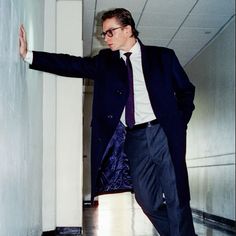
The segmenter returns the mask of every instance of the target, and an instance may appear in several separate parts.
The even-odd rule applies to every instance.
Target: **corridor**
[[[92,192],[91,185],[92,164],[98,166],[100,158],[90,158],[96,153],[102,156],[105,142],[112,133],[110,128],[117,122],[126,99],[128,94],[128,84],[123,73],[126,69],[116,53],[111,52],[113,61],[109,58],[97,63],[105,48],[109,47],[101,36],[108,32],[121,33],[130,26],[106,29],[102,27],[101,18],[102,13],[112,8],[126,8],[132,13],[142,46],[150,51],[150,55],[154,53],[147,45],[154,46],[158,52],[155,56],[155,60],[149,62],[149,53],[138,53],[137,68],[137,82],[144,86],[137,86],[136,97],[140,100],[140,111],[145,117],[147,107],[151,116],[172,124],[169,129],[175,140],[176,133],[187,121],[184,116],[185,111],[189,110],[189,102],[185,103],[181,94],[190,95],[179,85],[180,77],[174,68],[180,63],[195,88],[194,111],[187,127],[186,161],[191,197],[191,206],[194,211],[194,224],[198,236],[219,236],[236,235],[235,174],[235,11],[235,0],[134,0],[0,0],[0,178],[0,236],[45,236],[58,234],[65,236],[94,236],[159,236],[129,193],[101,196],[97,207],[83,206],[84,202],[90,201]],[[59,69],[55,74],[33,70],[19,54],[19,37],[22,33],[22,24],[26,33],[28,51],[44,52],[74,55],[70,57],[74,63],[58,63]],[[166,55],[161,56],[163,51],[175,53],[179,61],[168,59]],[[173,128],[177,116],[183,121],[179,127]],[[159,85],[146,86],[146,80],[149,76],[151,80]],[[59,76],[62,69],[74,77]],[[159,98],[150,102],[148,91]],[[53,60],[47,60],[46,67],[53,68]],[[95,71],[99,72],[101,79],[93,80],[96,75]],[[171,99],[165,99],[164,91],[171,95]],[[153,104],[158,102],[162,105],[152,109]],[[170,109],[169,102],[175,104],[175,109]],[[94,92],[100,85],[102,90]],[[38,59],[32,58],[33,65]],[[80,69],[85,71],[80,77]],[[109,78],[114,79],[113,85]],[[104,124],[108,128],[101,128]]]
[[[99,206],[94,208],[88,207],[84,207],[83,224],[83,230],[84,228],[83,236],[157,236],[159,235],[155,230],[138,205],[133,197],[130,193],[122,193],[120,194],[104,195],[99,197]],[[194,216],[194,220],[195,230],[198,236],[219,236],[236,235],[236,231],[232,230],[223,230],[216,226],[201,223],[200,219]]]

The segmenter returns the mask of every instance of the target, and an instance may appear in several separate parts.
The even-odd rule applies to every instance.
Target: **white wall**
[[[196,97],[195,101],[196,109],[191,120],[188,132],[188,151],[187,155],[192,198],[191,203],[192,207],[203,211],[212,214],[230,219],[235,221],[235,22],[235,18],[233,18],[212,43],[197,57],[190,63],[185,68],[190,78],[196,86]]]
[[[44,1],[32,0],[0,0],[0,105],[0,157],[1,161],[0,166],[0,236],[33,236],[41,234],[42,224],[42,140],[42,73],[35,72],[29,70],[27,65],[20,58],[18,52],[18,30],[22,22],[25,26],[29,40],[29,48],[43,49]]]
[[[92,110],[93,90],[93,86],[86,86],[84,90],[84,97],[83,112],[84,116],[83,127],[83,171],[83,200],[86,201],[91,202],[91,130]]]
[[[82,227],[82,158],[83,154],[82,137],[82,79],[72,78],[58,77],[57,82],[57,149],[56,175],[57,181],[56,185],[57,205],[57,226],[78,227]],[[63,53],[67,53],[80,56],[82,55],[82,1],[78,0],[59,0],[57,4],[57,52]]]
[[[82,54],[81,26],[82,6],[82,1],[63,1],[49,0],[45,1],[46,8],[44,13],[44,1],[32,0],[0,0],[0,127],[0,156],[1,160],[0,171],[0,236],[30,236],[41,235],[42,230],[54,230],[56,226],[74,227],[82,227],[82,79],[63,79],[58,83],[53,75],[46,74],[43,81],[43,73],[27,69],[28,65],[20,59],[18,51],[18,33],[20,24],[23,23],[26,29],[29,49],[53,51],[57,49],[69,51],[74,54]],[[61,6],[61,15],[68,14],[63,16],[64,22],[63,27],[67,24],[77,27],[73,42],[68,38],[56,34],[60,32],[60,24],[56,31],[57,6],[57,2],[71,4],[71,8],[64,11],[64,6]],[[72,24],[66,20],[72,11],[76,14],[78,24]],[[44,24],[44,18],[49,21]],[[73,106],[68,108],[68,102]],[[46,34],[44,38],[44,25]],[[63,45],[69,46],[63,49]]]
[[[50,231],[55,229],[56,225],[56,95],[57,85],[56,76],[52,74],[47,73],[43,73],[43,189],[42,193],[43,197],[42,204],[43,231]],[[44,50],[54,52],[56,51],[56,0],[46,0],[45,3],[45,9],[44,46]]]
[[[82,152],[83,148],[82,141],[82,79],[56,76],[45,73],[44,76],[44,150],[43,173],[43,231],[48,231],[53,230],[57,227],[82,227]],[[82,55],[82,0],[49,0],[45,2],[45,51],[63,53],[67,53],[75,55]]]

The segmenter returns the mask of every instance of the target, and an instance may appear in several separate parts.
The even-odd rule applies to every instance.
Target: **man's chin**
[[[109,48],[113,51],[117,51],[119,49],[113,46],[109,46]]]
[[[109,48],[113,51],[117,51],[119,49],[113,48]]]

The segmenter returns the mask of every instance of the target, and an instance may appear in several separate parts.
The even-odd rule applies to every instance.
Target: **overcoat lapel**
[[[162,96],[162,92],[160,88],[162,88],[161,83],[162,78],[161,67],[161,63],[160,56],[155,52],[154,56],[152,52],[152,51],[147,49],[149,48],[148,47],[143,45],[140,41],[139,41],[141,48],[141,56],[143,72],[146,86],[152,106],[154,112],[156,116],[158,116],[157,112],[156,107],[154,103],[160,101],[159,99],[154,99],[157,101],[153,102],[153,98],[161,97]]]
[[[147,83],[147,78],[150,78],[149,72],[150,73],[149,65],[148,61],[149,63],[147,52],[145,46],[139,41],[141,49],[141,58],[143,71],[145,80]]]
[[[123,82],[127,85],[128,85],[127,76],[127,69],[125,63],[125,62],[120,56],[120,54],[118,50],[114,52],[113,51],[112,57],[112,61],[111,65],[113,66],[113,76],[117,76],[117,79]],[[114,82],[114,77],[113,80]]]
[[[147,49],[149,48],[142,44],[143,43],[139,40],[140,45],[141,49],[141,58],[143,71],[144,77],[149,94],[150,96],[150,89],[151,89],[153,84],[155,83],[155,87],[158,87],[158,80],[156,80],[156,78],[160,78],[161,74],[161,65],[162,64],[158,63],[159,58],[156,52],[154,56],[152,53],[153,52]],[[157,63],[153,63],[153,61],[155,62]],[[154,79],[155,81],[155,82],[153,81]],[[153,68],[154,67],[156,68]]]

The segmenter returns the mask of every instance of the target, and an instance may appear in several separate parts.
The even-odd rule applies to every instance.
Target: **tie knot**
[[[132,53],[131,52],[127,52],[123,54],[128,58],[129,58]]]

